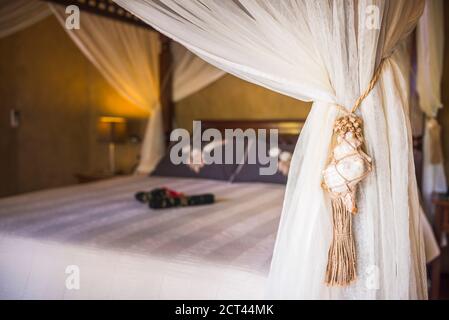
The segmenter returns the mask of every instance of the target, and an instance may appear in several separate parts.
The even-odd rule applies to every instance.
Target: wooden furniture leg
[[[438,300],[439,298],[440,287],[441,275],[441,257],[437,257],[431,264],[431,285],[430,300]],[[442,218],[443,210],[440,206],[436,205],[435,208],[435,214],[434,229],[437,242],[440,247],[442,236],[441,222]]]
[[[437,300],[439,299],[441,275],[441,259],[442,258],[438,257],[431,263],[431,288],[430,297],[428,297],[432,300]]]

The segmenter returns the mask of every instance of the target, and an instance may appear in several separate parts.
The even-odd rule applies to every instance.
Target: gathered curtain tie
[[[441,127],[435,117],[429,117],[426,124],[427,130],[428,138],[430,142],[429,148],[430,156],[430,163],[434,165],[442,164],[443,160],[443,155],[441,145]]]

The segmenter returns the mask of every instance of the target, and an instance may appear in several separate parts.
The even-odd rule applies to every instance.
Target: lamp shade
[[[127,123],[125,118],[121,117],[109,117],[103,116],[105,117],[100,117],[97,124],[97,128],[98,140],[102,142],[111,143],[122,143],[126,141],[128,137],[127,136]]]

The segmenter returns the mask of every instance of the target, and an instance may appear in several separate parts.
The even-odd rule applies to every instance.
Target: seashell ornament
[[[363,151],[364,141],[362,129],[362,119],[352,113],[337,119],[334,126],[333,141],[327,166],[323,171],[322,187],[330,194],[333,212],[333,238],[328,255],[328,263],[326,273],[326,284],[343,286],[348,285],[356,279],[356,258],[355,245],[352,233],[352,214],[357,214],[356,197],[357,184],[366,177],[372,169],[372,159]]]

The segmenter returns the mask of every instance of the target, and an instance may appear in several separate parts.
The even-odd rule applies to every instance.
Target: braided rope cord
[[[369,85],[365,91],[356,101],[352,109],[351,108],[351,113],[353,113],[359,108],[363,101],[371,92],[377,83],[380,77],[386,59],[383,59],[380,63],[374,74],[372,79]]]

